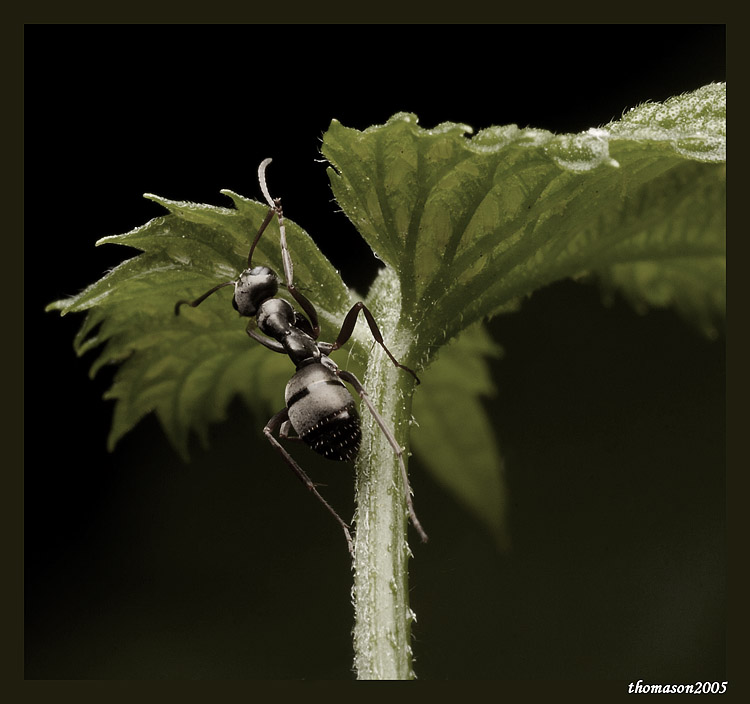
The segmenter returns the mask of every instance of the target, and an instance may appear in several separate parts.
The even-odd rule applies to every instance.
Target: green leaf
[[[473,326],[444,348],[423,378],[423,384],[415,398],[413,408],[416,426],[412,433],[412,447],[430,472],[432,477],[483,523],[501,550],[507,549],[510,541],[507,526],[507,494],[504,482],[503,466],[494,430],[482,405],[482,398],[493,396],[495,392],[489,369],[490,360],[500,356],[502,350],[492,340],[482,326]]]
[[[115,243],[140,249],[143,253],[123,263],[75,297],[53,303],[47,308],[65,313],[89,311],[75,343],[79,355],[102,344],[103,348],[92,368],[92,375],[104,364],[121,364],[107,398],[117,400],[109,442],[110,448],[146,414],[154,411],[168,437],[183,456],[187,456],[189,435],[192,429],[206,443],[208,424],[222,420],[232,398],[239,395],[249,407],[266,414],[279,409],[291,368],[286,357],[270,353],[245,335],[246,320],[241,319],[232,311],[230,291],[219,291],[197,308],[183,307],[179,316],[174,315],[175,302],[194,298],[218,283],[235,279],[246,266],[250,244],[269,208],[225,190],[235,203],[233,209],[148,197],[164,205],[171,213],[123,235],[103,238],[97,244]],[[338,275],[305,232],[286,219],[287,240],[295,254],[295,272],[320,311],[323,330],[331,332],[351,305],[350,295]],[[273,222],[254,254],[254,263],[267,263],[277,271],[282,271],[277,224]]]
[[[710,332],[716,315],[722,315],[725,257],[725,84],[712,84],[688,95],[676,97],[660,105],[649,104],[626,114],[622,121],[575,135],[556,135],[540,130],[511,126],[487,128],[468,140],[468,126],[448,123],[431,130],[419,128],[415,115],[397,114],[384,125],[357,131],[333,122],[324,139],[323,152],[332,165],[328,172],[337,201],[380,258],[397,271],[402,281],[402,314],[414,332],[415,344],[409,356],[427,364],[436,350],[468,325],[504,310],[513,301],[559,279],[595,274],[634,297],[653,303],[669,301]],[[657,262],[665,273],[657,289],[640,266]]]

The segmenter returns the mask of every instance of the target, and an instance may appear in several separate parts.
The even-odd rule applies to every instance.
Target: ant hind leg
[[[370,399],[362,384],[354,374],[344,370],[340,370],[336,373],[345,381],[354,387],[393,449],[399,463],[403,483],[409,518],[423,542],[428,542],[428,537],[417,517],[412,500],[412,493],[403,456],[403,450]]]
[[[264,428],[263,433],[271,444],[281,455],[284,460],[297,476],[325,507],[339,524],[344,532],[350,554],[354,555],[353,543],[349,527],[317,490],[315,484],[274,436],[275,431],[283,432],[288,434],[289,426],[288,409],[285,408],[270,419]]]

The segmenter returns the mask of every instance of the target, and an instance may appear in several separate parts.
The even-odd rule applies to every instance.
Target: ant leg
[[[313,332],[312,339],[318,339],[320,332],[317,311],[311,302],[293,285],[293,264],[287,242],[285,228],[283,210],[281,206],[281,199],[272,199],[267,186],[265,176],[265,169],[272,160],[267,158],[259,165],[259,183],[265,199],[278,218],[280,235],[280,243],[286,286],[289,292],[301,307],[310,320]]]
[[[410,373],[415,379],[417,384],[421,383],[418,377],[414,371],[408,367],[398,362],[388,349],[384,343],[382,335],[373,316],[367,307],[362,302],[358,302],[352,308],[346,316],[343,323],[338,337],[331,347],[331,351],[338,349],[346,343],[350,338],[352,334],[360,311],[364,313],[372,335],[375,340],[384,350],[394,364],[396,366]]]
[[[246,328],[246,332],[248,336],[260,343],[272,351],[285,354],[286,351],[281,343],[269,337],[262,335],[251,328],[255,321],[251,319]]]
[[[405,493],[409,517],[414,527],[419,534],[423,542],[427,542],[428,538],[416,515],[411,497],[412,493],[403,457],[403,450],[400,446],[371,401],[364,387],[353,373],[343,370],[338,370],[337,374],[345,381],[353,386],[365,404],[396,454],[400,467]]]
[[[314,339],[317,337],[313,328],[311,324],[307,318],[299,312],[295,311],[295,317],[293,325],[304,332],[309,336]]]
[[[317,340],[320,334],[320,328],[316,309],[310,301],[292,284],[287,284],[288,291],[299,304],[308,317],[311,325],[311,337],[315,340]]]
[[[194,308],[196,307],[212,294],[221,288],[235,284],[234,280],[229,282],[225,282],[215,286],[192,302],[185,299],[177,301],[174,309],[175,315],[179,315],[179,310],[181,305],[188,305]]]
[[[266,437],[271,444],[281,455],[285,461],[297,476],[325,507],[340,525],[344,532],[349,551],[353,557],[354,549],[349,527],[328,503],[319,493],[316,488],[314,483],[273,435],[278,430],[289,421],[288,414],[288,409],[284,408],[283,410],[273,416],[264,427],[263,432]]]
[[[290,430],[292,430],[291,422],[288,420],[282,423],[280,427],[279,434],[279,438],[283,440],[302,441],[302,438],[296,435],[290,435]]]

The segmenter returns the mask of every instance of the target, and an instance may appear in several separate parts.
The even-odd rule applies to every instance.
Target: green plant
[[[541,287],[564,278],[596,277],[608,297],[618,290],[636,306],[673,306],[708,336],[719,334],[725,309],[725,84],[712,84],[686,95],[632,109],[615,123],[575,135],[560,135],[512,126],[487,128],[468,139],[469,127],[448,122],[431,130],[419,128],[415,115],[397,114],[384,125],[358,131],[333,122],[323,141],[335,200],[385,265],[366,298],[396,358],[420,372],[424,382],[415,393],[411,376],[398,372],[358,325],[345,365],[360,377],[401,445],[420,455],[431,472],[483,521],[501,546],[506,541],[500,455],[479,398],[492,392],[486,360],[501,353],[480,324],[489,317],[513,311],[521,299]],[[88,313],[74,344],[78,353],[102,346],[91,374],[105,364],[120,365],[107,397],[116,400],[110,447],[148,413],[155,413],[176,449],[186,457],[191,431],[206,443],[208,426],[223,419],[230,399],[239,394],[260,419],[277,410],[291,369],[287,359],[250,342],[225,296],[217,295],[175,319],[173,303],[236,276],[244,267],[249,243],[268,207],[224,190],[234,203],[231,209],[152,197],[170,212],[127,234],[99,240],[142,250],[77,296],[50,304],[49,309]],[[356,465],[355,666],[360,678],[412,678],[406,513],[398,468],[391,449],[370,417],[364,412],[362,449]],[[287,234],[298,280],[321,313],[322,339],[332,339],[354,298],[305,232],[287,220]],[[282,271],[275,223],[260,244],[255,259]],[[471,425],[470,438],[459,428]]]

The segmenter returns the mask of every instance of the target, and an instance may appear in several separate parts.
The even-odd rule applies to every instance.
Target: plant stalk
[[[357,464],[356,499],[357,503],[353,595],[355,622],[353,633],[355,654],[354,665],[358,679],[399,680],[416,678],[412,665],[411,625],[415,618],[408,601],[408,560],[411,555],[407,540],[408,521],[403,483],[397,458],[392,447],[370,414],[362,408],[362,444]],[[376,344],[371,354],[364,385],[387,426],[393,430],[396,440],[406,451],[403,460],[407,460],[414,380],[409,374],[396,368]],[[387,321],[389,311],[379,309],[379,321],[384,322],[384,329],[398,331],[399,306],[389,312],[396,316]],[[408,338],[409,333],[401,334],[388,335],[398,340]]]

